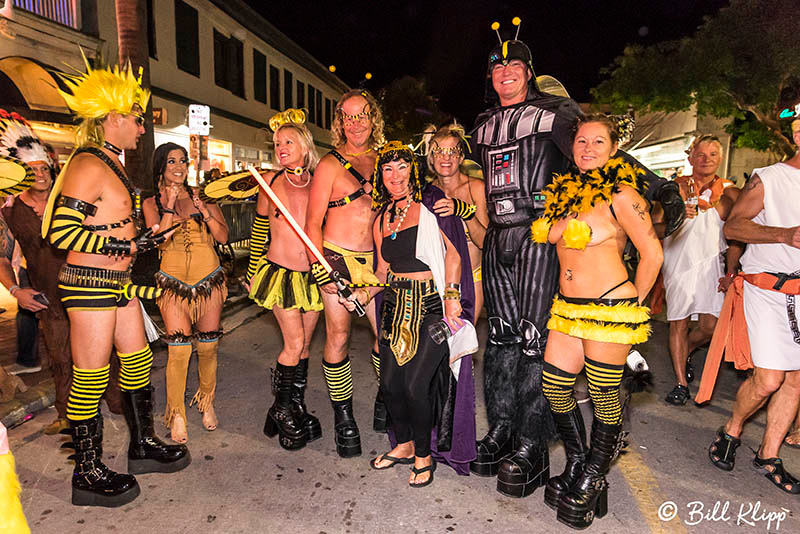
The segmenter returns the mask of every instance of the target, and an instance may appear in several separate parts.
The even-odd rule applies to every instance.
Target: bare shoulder
[[[644,201],[642,195],[632,187],[627,185],[620,185],[619,190],[615,193],[612,198],[615,208],[618,202],[625,203],[631,201]]]
[[[341,166],[338,160],[331,154],[327,154],[321,158],[314,172],[314,177],[316,178],[320,177],[324,179],[330,179],[336,175]]]
[[[619,191],[613,195],[612,202],[615,212],[620,216],[632,215],[641,220],[647,220],[649,217],[649,210],[647,202],[644,199],[634,188],[626,185],[619,186]]]
[[[746,183],[743,188],[742,191],[746,193],[755,190],[759,188],[763,190],[763,182],[758,174],[753,174]]]
[[[151,196],[153,197],[149,197],[142,202],[142,208],[146,210],[149,209],[155,209],[156,205],[155,200],[155,196]]]
[[[481,197],[485,196],[485,186],[484,181],[478,178],[469,177],[468,184],[470,191],[474,197]]]

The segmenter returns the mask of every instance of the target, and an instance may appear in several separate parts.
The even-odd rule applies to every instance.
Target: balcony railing
[[[14,0],[14,7],[23,10],[30,12],[50,20],[77,30],[80,29],[80,16],[79,8],[80,0]]]

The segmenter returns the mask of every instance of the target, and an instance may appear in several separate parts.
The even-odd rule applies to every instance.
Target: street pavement
[[[333,419],[321,371],[324,325],[319,325],[313,340],[308,405],[323,424],[323,437],[299,451],[287,452],[261,432],[266,412],[272,401],[267,378],[281,346],[278,326],[270,313],[256,316],[254,306],[241,311],[249,319],[222,340],[216,406],[221,425],[215,432],[205,432],[195,409],[188,409],[191,466],[178,473],[137,475],[142,493],[133,503],[113,510],[70,505],[71,450],[58,448],[65,436],[45,436],[41,430],[55,416],[52,408],[8,433],[23,490],[20,498],[33,533],[283,533],[570,532],[543,502],[543,489],[524,499],[511,499],[496,492],[494,479],[460,476],[441,465],[431,486],[420,489],[409,488],[406,465],[380,472],[369,469],[368,460],[388,448],[386,437],[370,430],[376,383],[369,357],[371,338],[366,322],[359,321],[354,328],[351,350],[355,383],[355,411],[361,428],[363,456],[345,460],[336,456],[332,429]],[[662,400],[674,384],[666,346],[666,324],[654,321],[654,336],[642,349],[655,375],[653,390],[634,395],[630,413],[630,446],[610,470],[609,515],[595,521],[589,532],[662,532],[735,533],[800,532],[800,496],[784,494],[750,466],[764,428],[765,413],[758,413],[745,428],[735,470],[729,473],[711,466],[706,453],[715,431],[729,415],[739,378],[730,368],[723,369],[710,407],[672,407]],[[105,408],[105,460],[112,469],[126,471],[127,431],[123,417],[107,413]],[[167,436],[163,424],[165,351],[156,354],[153,372],[158,434]],[[487,429],[482,390],[482,353],[475,356],[478,434],[481,438]],[[784,447],[782,452],[787,470],[800,475],[800,451]],[[551,447],[552,475],[561,471],[564,461],[563,448],[556,443]],[[193,359],[186,399],[196,391],[196,368]],[[481,341],[486,339],[486,322],[478,323]],[[590,424],[589,404],[582,404],[585,420]]]

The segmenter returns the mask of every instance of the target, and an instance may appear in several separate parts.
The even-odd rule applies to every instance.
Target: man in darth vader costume
[[[549,475],[548,443],[555,437],[556,431],[547,402],[542,393],[542,370],[550,306],[558,285],[559,269],[555,246],[535,243],[529,238],[531,223],[544,212],[544,198],[541,192],[555,174],[567,171],[571,164],[573,130],[581,110],[572,99],[543,93],[537,84],[529,48],[520,40],[503,41],[490,52],[488,65],[486,99],[492,107],[477,117],[471,140],[484,172],[490,221],[483,249],[483,274],[489,325],[489,337],[484,356],[484,387],[489,429],[487,435],[477,443],[477,458],[471,465],[471,472],[484,476],[498,476],[497,491],[513,497],[525,497],[547,482]],[[648,172],[647,200],[662,202],[670,232],[681,225],[684,209],[677,185]],[[620,155],[640,166],[634,159],[620,151]]]

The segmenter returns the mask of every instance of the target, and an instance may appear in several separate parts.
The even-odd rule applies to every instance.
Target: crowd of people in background
[[[271,373],[273,400],[262,431],[286,450],[298,450],[323,436],[322,423],[306,408],[311,339],[322,312],[326,333],[321,364],[334,415],[333,444],[342,459],[362,455],[361,434],[353,409],[354,385],[349,344],[354,312],[366,313],[374,339],[370,358],[377,379],[372,429],[389,434],[386,451],[368,462],[375,471],[410,465],[409,486],[430,486],[439,462],[463,475],[496,476],[498,492],[524,498],[540,487],[559,521],[580,530],[606,514],[611,504],[605,477],[624,442],[620,386],[630,349],[650,337],[648,298],[660,271],[665,289],[670,353],[677,384],[664,400],[671,405],[685,405],[696,370],[691,359],[722,327],[734,331],[711,347],[726,346],[740,368],[755,368],[739,389],[731,418],[717,432],[707,454],[715,467],[732,471],[744,421],[768,402],[766,431],[752,464],[784,492],[800,494],[800,482],[784,469],[779,453],[782,444],[799,445],[800,338],[793,299],[800,293],[800,156],[755,171],[743,191],[718,175],[723,146],[713,135],[698,135],[686,152],[693,173],[670,180],[657,176],[621,149],[618,123],[606,115],[584,115],[572,99],[542,93],[537,84],[529,48],[520,40],[503,41],[490,53],[486,75],[488,107],[469,134],[455,120],[430,128],[416,149],[406,140],[385,140],[380,103],[366,89],[349,90],[336,104],[332,130],[334,149],[320,158],[302,110],[288,109],[269,120],[277,160],[273,170],[262,172],[244,284],[254,302],[272,312],[284,342]],[[22,117],[0,112],[0,157],[16,161],[29,177],[30,187],[5,201],[0,222],[0,281],[18,301],[19,339],[30,342],[37,326],[55,382],[57,418],[44,433],[69,433],[76,453],[71,502],[77,505],[121,506],[140,495],[135,473],[176,472],[190,465],[185,394],[190,357],[197,353],[199,386],[189,405],[196,403],[207,432],[221,425],[214,409],[222,312],[229,284],[214,247],[228,241],[228,225],[219,207],[188,185],[188,151],[172,142],[157,147],[153,159],[153,196],[143,202],[120,163],[121,152],[137,148],[149,96],[129,70],[98,67],[65,79],[71,91],[61,93],[81,122],[77,147],[62,170]],[[102,463],[103,423],[99,400],[108,397],[111,410],[124,414],[129,429],[128,474],[114,472]],[[155,299],[167,333],[166,399],[154,399],[150,383],[153,358],[140,299]],[[480,348],[474,326],[484,310],[490,327],[484,351],[484,388],[489,432],[477,440],[472,356]],[[2,401],[26,386],[16,374],[39,369],[23,346],[16,367],[0,371]],[[150,287],[131,282],[131,266],[138,253],[158,249],[160,267]],[[589,439],[573,388],[580,372],[586,372],[593,417]],[[563,473],[550,477],[549,446],[559,436],[568,458]],[[152,405],[162,402],[172,444],[156,437]],[[482,179],[465,173],[464,159],[475,159],[484,171]],[[626,265],[624,252],[629,241],[637,252],[635,266]],[[113,83],[120,91],[99,98],[95,87]],[[697,402],[708,400],[711,378],[705,376]],[[800,146],[800,120],[793,121],[793,141]],[[23,264],[14,269],[15,242]]]

